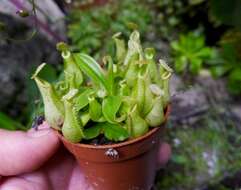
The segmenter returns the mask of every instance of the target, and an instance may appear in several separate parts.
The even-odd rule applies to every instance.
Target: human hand
[[[0,129],[0,190],[74,190],[91,190],[91,188],[85,180],[83,173],[79,169],[78,165],[72,155],[63,148],[59,148],[61,144],[57,136],[52,129],[50,129],[46,123],[43,123],[36,132],[33,128],[27,132],[21,132],[17,131],[13,132]],[[169,158],[171,153],[170,145],[164,143],[160,146],[158,158],[159,166],[165,165]]]

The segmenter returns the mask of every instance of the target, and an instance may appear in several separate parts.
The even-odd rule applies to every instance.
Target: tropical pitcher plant
[[[117,142],[141,136],[148,132],[151,127],[159,127],[164,121],[164,111],[170,101],[169,86],[169,81],[173,71],[162,59],[157,64],[155,60],[155,50],[152,48],[143,49],[140,42],[140,35],[138,31],[133,31],[128,41],[127,48],[124,40],[120,38],[120,33],[113,36],[116,47],[115,57],[105,56],[102,61],[103,65],[102,67],[89,55],[82,53],[73,53],[67,45],[61,42],[57,45],[57,49],[60,51],[64,61],[64,75],[58,82],[51,84],[37,76],[45,64],[40,65],[32,77],[36,82],[42,96],[44,105],[45,118],[49,125],[55,129],[62,131],[63,136],[71,142],[76,143],[84,139],[88,140],[96,138],[101,134],[105,136],[108,140]]]

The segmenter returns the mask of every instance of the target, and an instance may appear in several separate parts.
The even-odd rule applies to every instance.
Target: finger
[[[42,167],[41,166],[41,170],[45,172],[48,177],[52,187],[57,190],[94,190],[90,188],[84,176],[79,167],[79,166],[74,158],[68,151],[63,148],[60,148],[56,154]]]
[[[79,167],[77,163],[73,171],[72,176],[70,180],[70,181],[69,185],[68,190],[94,190],[89,184],[86,180],[86,179],[83,173],[81,172]]]
[[[36,130],[31,130],[27,132],[22,132],[18,131],[16,132],[12,132],[4,130],[0,130],[0,175],[5,176],[13,175],[17,175],[23,173],[32,171],[36,169],[42,165],[46,161],[55,153],[60,143],[57,136],[53,130],[48,127],[46,123],[45,123],[39,127],[39,130],[35,131]]]
[[[158,169],[162,168],[165,164],[166,165],[171,156],[171,152],[172,153],[170,145],[166,143],[161,143],[160,148],[159,146],[158,157]]]
[[[76,162],[74,158],[68,151],[63,148],[65,147],[61,147],[55,155],[42,167],[41,166],[41,170],[44,170],[49,179],[50,182],[53,189],[60,190],[67,190],[70,182],[69,182],[72,176],[73,170],[76,164]]]
[[[37,182],[27,180],[22,178],[15,177],[7,179],[0,187],[0,190],[34,190],[49,190],[49,188],[47,184],[43,183],[35,183]]]

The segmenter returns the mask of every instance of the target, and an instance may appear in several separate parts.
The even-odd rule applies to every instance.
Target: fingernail
[[[51,129],[49,127],[43,126],[38,126],[40,127],[36,130],[37,129],[32,129],[27,132],[28,136],[35,138],[41,137],[46,135],[51,132]]]

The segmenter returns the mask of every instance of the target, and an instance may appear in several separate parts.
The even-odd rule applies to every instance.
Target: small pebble
[[[98,145],[98,139],[93,139],[90,143],[90,144],[94,145]]]
[[[43,123],[45,119],[44,116],[39,116],[35,118],[33,122],[32,127],[33,128],[36,130],[38,130],[38,126],[42,124]]]
[[[41,125],[44,121],[45,120],[44,116],[39,116],[39,118],[38,116],[36,120],[38,121],[36,121],[37,125]]]

